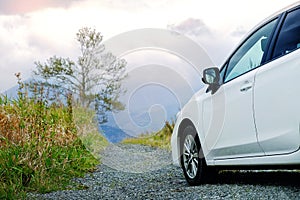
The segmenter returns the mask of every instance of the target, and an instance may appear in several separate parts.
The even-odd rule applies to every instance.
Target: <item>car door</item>
[[[299,149],[300,139],[300,61],[300,9],[298,9],[288,12],[285,17],[283,24],[279,33],[274,47],[274,51],[270,62],[266,65],[258,70],[255,80],[254,97],[254,106],[255,122],[257,127],[259,144],[260,144],[267,155],[291,153]]]
[[[217,159],[223,159],[239,157],[257,156],[264,155],[264,153],[258,143],[255,124],[254,122],[253,103],[253,92],[255,73],[262,62],[265,49],[277,23],[277,19],[275,19],[260,28],[256,31],[247,39],[242,44],[231,57],[221,71],[224,75],[223,79],[223,83],[220,89],[215,94],[207,93],[205,95],[203,103],[203,127],[206,138],[206,144],[209,151],[210,151],[208,156]],[[222,102],[219,100],[222,99],[225,103],[221,106]],[[221,128],[215,124],[219,125],[222,124]],[[222,118],[214,116],[223,116]],[[216,127],[218,127],[218,131],[216,131]]]

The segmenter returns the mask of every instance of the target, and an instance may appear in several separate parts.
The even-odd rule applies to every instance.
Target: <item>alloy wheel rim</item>
[[[197,145],[193,136],[189,135],[185,138],[183,149],[183,159],[185,170],[188,176],[188,177],[192,179],[196,177],[198,169],[199,157],[199,155]]]

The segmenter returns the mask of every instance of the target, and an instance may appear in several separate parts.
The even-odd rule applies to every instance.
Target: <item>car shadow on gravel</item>
[[[246,170],[248,171],[220,171],[215,180],[210,183],[213,184],[240,184],[261,185],[276,186],[280,185],[281,186],[288,186],[299,187],[300,189],[300,171],[269,171],[263,170],[264,171],[255,170],[251,171]]]

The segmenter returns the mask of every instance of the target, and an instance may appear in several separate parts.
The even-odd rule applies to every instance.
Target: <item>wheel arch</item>
[[[184,137],[183,133],[185,128],[190,125],[191,126],[195,129],[198,142],[199,142],[200,146],[202,146],[200,139],[199,134],[197,130],[195,125],[194,124],[190,119],[186,118],[182,120],[178,128],[178,135],[177,133],[179,148],[178,147],[179,151],[179,155],[181,156],[182,154],[182,150],[181,145],[184,139],[183,137]]]

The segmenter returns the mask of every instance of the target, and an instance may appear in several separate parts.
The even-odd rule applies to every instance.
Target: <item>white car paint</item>
[[[258,141],[267,155],[290,153],[298,150],[300,143],[299,129],[300,121],[300,61],[300,52],[297,50],[266,65],[258,70],[255,78],[254,101],[255,120],[258,134]]]
[[[180,126],[183,125],[185,120],[189,120],[193,125],[197,131],[206,162],[208,166],[277,165],[289,165],[300,164],[300,153],[299,149],[300,143],[300,48],[291,53],[269,62],[221,86],[217,92],[213,95],[206,92],[207,86],[195,94],[191,99],[182,109],[178,115],[171,140],[173,163],[180,166]],[[297,3],[275,14],[262,22],[252,30],[254,30],[281,13],[294,7],[300,5],[298,1]],[[251,31],[246,38],[253,34]]]

